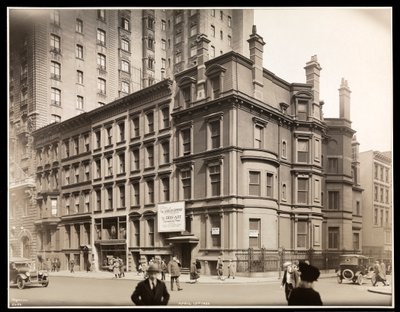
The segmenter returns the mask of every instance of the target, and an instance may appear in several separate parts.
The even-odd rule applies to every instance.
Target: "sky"
[[[351,93],[351,112],[352,128],[357,131],[356,135],[360,146],[360,152],[370,150],[385,151],[392,150],[393,118],[393,67],[391,19],[391,8],[349,8],[255,8],[254,16],[257,32],[265,41],[263,60],[265,67],[279,77],[289,82],[306,82],[304,66],[310,60],[312,55],[316,55],[322,68],[320,75],[320,100],[324,101],[324,118],[339,118],[339,89],[342,76],[347,80]]]

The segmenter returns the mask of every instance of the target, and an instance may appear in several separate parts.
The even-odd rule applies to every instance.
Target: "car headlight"
[[[26,272],[25,275],[29,277],[30,276],[30,272]]]
[[[39,270],[38,275],[42,275],[43,273],[44,272],[40,271]]]

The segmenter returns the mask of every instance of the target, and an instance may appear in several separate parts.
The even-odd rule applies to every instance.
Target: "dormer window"
[[[178,86],[179,84],[180,91],[179,102],[183,104],[182,106],[186,108],[189,107],[192,102],[194,98],[194,93],[196,81],[196,79],[192,77],[185,76],[180,80]]]
[[[218,64],[214,64],[209,67],[206,71],[206,75],[208,78],[207,89],[208,87],[208,96],[212,99],[214,99],[219,98],[223,91],[223,83],[224,73],[227,69]]]

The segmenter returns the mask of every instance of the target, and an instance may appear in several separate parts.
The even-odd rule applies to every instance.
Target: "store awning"
[[[180,236],[176,236],[168,238],[166,240],[171,243],[187,243],[196,244],[199,242],[199,238],[193,235],[184,235]]]

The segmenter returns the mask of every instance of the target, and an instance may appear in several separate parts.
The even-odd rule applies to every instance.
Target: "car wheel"
[[[43,288],[44,287],[47,287],[49,285],[49,281],[47,280],[46,282],[42,283]]]
[[[342,273],[343,277],[344,277],[349,280],[352,280],[354,278],[354,274],[352,270],[348,269],[345,269],[345,271],[344,269]]]
[[[359,274],[357,278],[357,283],[360,285],[364,284],[363,283],[363,275],[361,274]]]
[[[339,275],[337,278],[337,281],[340,285],[342,283],[342,279]]]
[[[17,279],[17,285],[19,289],[24,289],[25,285],[25,280],[23,278],[19,277]]]

